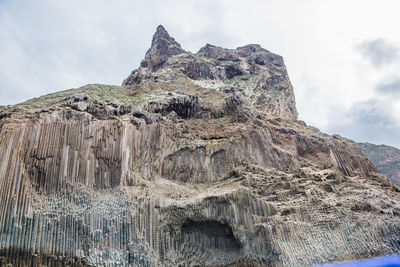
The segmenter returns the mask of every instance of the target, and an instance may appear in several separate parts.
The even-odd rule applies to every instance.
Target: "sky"
[[[341,135],[357,141],[392,145],[400,148],[400,36],[398,28],[400,24],[400,1],[396,0],[246,0],[148,0],[144,1],[128,0],[0,0],[0,105],[15,104],[44,94],[95,83],[120,85],[125,77],[138,66],[150,44],[157,25],[162,24],[184,49],[195,52],[207,43],[229,48],[234,48],[251,43],[257,43],[270,51],[283,56],[295,91],[299,118],[327,133]]]

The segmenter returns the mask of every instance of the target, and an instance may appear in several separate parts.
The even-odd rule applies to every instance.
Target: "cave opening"
[[[195,247],[203,247],[219,249],[228,250],[241,250],[241,245],[238,239],[234,235],[232,229],[229,224],[220,222],[216,220],[205,220],[201,221],[187,220],[182,224],[182,233],[185,243],[191,243]]]

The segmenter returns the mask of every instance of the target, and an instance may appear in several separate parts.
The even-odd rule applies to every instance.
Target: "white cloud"
[[[386,40],[382,39],[374,39],[372,40],[367,40],[363,42],[359,45],[359,48],[364,57],[374,66],[379,67],[390,64],[397,61],[399,57],[399,51],[397,47]]]

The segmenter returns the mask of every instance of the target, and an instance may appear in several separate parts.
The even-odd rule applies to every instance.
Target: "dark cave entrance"
[[[182,233],[183,243],[190,245],[190,247],[203,248],[208,248],[226,250],[241,250],[241,245],[234,235],[232,229],[228,224],[213,220],[196,221],[190,220],[186,220],[182,226]]]

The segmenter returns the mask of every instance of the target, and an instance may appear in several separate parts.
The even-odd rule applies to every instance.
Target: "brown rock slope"
[[[124,86],[91,85],[46,96],[0,110],[0,223],[1,265],[28,266],[194,266],[303,266],[336,260],[354,259],[400,251],[400,190],[380,174],[355,143],[339,136],[329,136],[297,120],[293,90],[281,58],[256,45],[250,45],[233,50],[208,45],[195,54],[187,52],[160,26],[141,66],[124,81]]]

